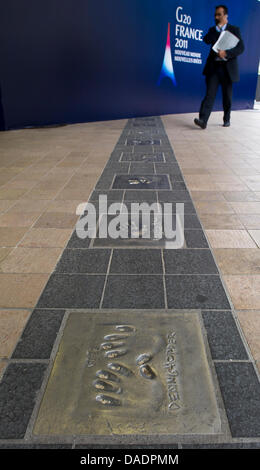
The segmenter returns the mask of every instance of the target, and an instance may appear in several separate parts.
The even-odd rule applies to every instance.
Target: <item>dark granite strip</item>
[[[175,175],[175,176],[170,175],[172,189],[176,191],[182,191],[187,190],[186,184],[182,181],[177,181],[181,178]],[[175,180],[176,177],[176,182]]]
[[[175,202],[171,202],[169,206],[164,206],[162,202],[159,201],[160,207],[160,211],[166,214],[170,213],[171,214],[176,214],[176,210],[177,210],[176,204],[184,204],[184,215],[194,214],[195,216],[196,212],[193,204],[191,201],[185,202],[181,201]],[[150,201],[146,198],[142,200],[138,200],[138,197],[133,196],[133,200],[134,198],[135,200],[129,201],[124,201],[124,203],[127,207],[130,212],[131,204],[131,202],[138,202],[139,204],[143,202],[148,202],[146,203],[150,204],[154,201]],[[151,191],[147,191],[147,194],[155,194]],[[134,190],[133,193],[135,192]]]
[[[101,176],[97,183],[96,182],[95,189],[97,190],[104,191],[104,192],[110,189],[113,182],[114,175],[112,173],[111,175],[105,176]]]
[[[85,249],[89,247],[91,240],[89,237],[84,238],[80,238],[75,230],[72,235],[66,247],[66,249],[85,248]],[[82,231],[82,236],[85,235]]]
[[[198,218],[197,215],[193,214],[184,214],[184,226],[185,230],[193,229],[194,230],[200,230],[202,233],[202,227]],[[175,230],[176,228],[176,213],[172,214],[171,225],[172,223],[172,230]],[[159,202],[161,209],[163,212],[163,205],[160,203]]]
[[[213,257],[210,250],[199,250],[185,249],[187,250],[180,249],[174,250],[163,250],[163,253],[165,265],[165,270],[166,274],[219,274]]]
[[[174,156],[173,151],[172,153],[167,151],[163,151],[164,158],[166,163],[172,163],[178,165],[177,162],[177,161]],[[180,171],[179,166],[178,169],[176,168],[176,172],[174,171],[172,171],[172,174],[179,174],[179,172]],[[179,169],[179,170],[178,172],[178,170]]]
[[[113,161],[108,160],[107,165],[106,163],[105,171],[109,170],[110,171],[116,173],[128,173],[130,164],[129,162],[119,162],[117,163]]]
[[[172,207],[170,211],[172,213],[176,213],[177,209],[176,204],[180,203],[184,204],[184,214],[196,214],[196,211],[194,206],[192,202],[190,201],[186,202],[180,201],[177,202],[177,201],[173,203],[172,202]],[[169,212],[168,211],[166,207],[165,209],[165,213]]]
[[[208,340],[211,352],[212,358],[216,360],[247,360],[249,359],[233,317],[231,312],[208,312],[206,311],[202,313],[205,328],[206,328]]]
[[[205,236],[203,230],[184,230],[184,235],[187,247],[190,248],[209,248],[209,246]]]
[[[106,195],[107,197],[107,201],[122,201],[124,192],[123,190],[116,190],[118,191],[112,190],[109,191],[105,190],[106,191],[98,190],[100,191],[94,190],[91,195],[89,199],[90,202],[94,201],[98,201],[100,195]]]
[[[132,201],[141,203],[144,202],[152,203],[153,202],[157,202],[157,196],[155,191],[146,191],[138,190],[140,191],[134,190],[126,190],[125,193],[124,198],[124,202],[127,201]]]
[[[156,195],[152,192],[148,192],[147,190],[147,194],[152,195],[152,201],[147,198],[143,198],[143,200],[138,200],[138,197],[134,195],[133,198],[135,200],[130,200],[128,201],[124,200],[121,212],[124,213],[129,213],[129,217],[131,213],[131,212],[136,213],[140,212],[141,215],[141,209],[139,212],[139,204],[143,204],[142,209],[144,213],[150,213],[150,206],[153,205],[153,209],[156,213],[160,212],[160,207],[156,201]],[[132,204],[138,204],[138,206],[133,207]],[[130,199],[130,196],[126,196],[129,198],[127,199]]]
[[[215,363],[218,378],[231,430],[232,437],[241,437],[253,438],[260,437],[260,384],[252,364],[245,362],[235,363]]]
[[[186,190],[180,189],[174,189],[171,191],[158,191],[158,201],[162,203],[173,203],[180,202],[191,201],[190,193]]]
[[[129,146],[123,145],[119,145],[117,148],[117,149],[128,153],[132,151],[134,153],[149,153],[153,152],[154,149],[152,145],[127,145]],[[161,152],[163,151],[163,147],[161,145],[157,145],[156,148],[156,153],[157,151]]]
[[[201,229],[202,231],[202,227],[198,218],[197,215],[188,214],[184,214],[184,225],[185,229]],[[176,221],[175,223],[173,227],[173,228],[175,227],[176,228]],[[175,222],[176,220],[176,218],[175,217]]]
[[[50,358],[51,352],[62,322],[65,312],[64,310],[34,310],[29,320],[12,356],[12,359],[46,359]]]
[[[127,136],[135,136],[135,137],[139,136],[143,138],[155,138],[159,136],[157,135],[164,135],[162,129],[145,129],[141,130],[131,129],[126,132]]]
[[[219,276],[213,275],[171,275],[173,276],[166,275],[166,288],[168,303],[168,308],[177,309],[229,309],[231,308]]]
[[[116,145],[115,148],[112,152],[109,159],[110,162],[115,161],[113,162],[118,162],[122,155],[122,151],[121,150],[117,150]]]
[[[9,365],[6,370],[0,385],[0,439],[19,439],[24,437],[36,400],[37,395],[42,383],[47,365],[43,364],[14,363]]]
[[[101,275],[69,274],[52,274],[37,304],[37,308],[98,308],[100,302],[105,280],[105,276]]]
[[[151,152],[155,153],[159,152],[160,153],[164,152],[164,149],[160,146],[155,147],[151,146],[134,146],[132,149],[133,154],[137,154],[135,155],[146,153],[151,153]],[[130,147],[125,147],[126,151],[130,152],[128,151],[132,148]]]
[[[102,307],[103,308],[138,309],[142,308],[147,309],[158,308],[165,308],[164,296],[163,277],[158,275],[157,276],[149,275],[151,276],[137,275],[109,275],[107,281]]]
[[[55,273],[85,273],[106,274],[109,260],[110,256],[110,250],[106,249],[93,250],[85,250],[75,249],[73,250],[65,250],[62,255],[55,269]]]
[[[161,254],[160,250],[156,250],[148,249],[139,250],[131,249],[132,250],[123,249],[119,250],[115,249],[113,251],[112,259],[110,267],[110,274],[148,274],[163,274],[163,270],[162,263]]]

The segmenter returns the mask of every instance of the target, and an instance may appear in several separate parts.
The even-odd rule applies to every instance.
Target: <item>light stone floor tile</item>
[[[1,271],[1,264],[3,261],[9,254],[12,250],[14,248],[10,247],[0,247],[0,273]]]
[[[234,175],[229,175],[223,174],[219,175],[217,174],[213,174],[214,181],[217,183],[224,183],[237,184],[241,184],[242,182],[240,178]]]
[[[50,203],[50,200],[38,200],[24,199],[20,199],[8,210],[8,214],[15,213],[24,213],[31,212],[31,213],[35,212],[39,213],[45,211]]]
[[[15,228],[22,227],[31,227],[32,225],[38,218],[41,214],[41,212],[15,212],[13,211],[9,212],[9,211],[4,214],[0,216],[0,227],[11,227]]]
[[[15,227],[0,227],[0,246],[3,247],[15,247],[19,241],[23,238],[28,229],[24,227],[17,228]]]
[[[51,273],[56,265],[59,257],[62,251],[62,248],[43,248],[21,247],[17,247],[9,254],[1,264],[1,271],[5,273]]]
[[[74,227],[77,221],[78,217],[76,214],[65,212],[46,212],[40,216],[37,221],[34,225],[34,228],[53,228],[66,229]]]
[[[35,248],[36,247],[48,248],[53,247],[65,247],[72,233],[73,229],[67,229],[45,228],[31,228],[25,235],[20,242],[19,246]]]
[[[260,202],[230,202],[231,207],[233,208],[236,213],[241,214],[247,215],[252,214],[256,214],[260,215]]]
[[[67,176],[61,178],[57,177],[48,179],[47,177],[42,179],[41,181],[37,183],[37,184],[34,188],[35,190],[48,191],[58,190],[62,189],[67,182],[68,180]]]
[[[255,174],[260,172],[256,170],[256,169],[251,166],[247,168],[248,167],[240,167],[234,166],[233,169],[234,174],[241,177],[241,176],[246,175],[255,175]]]
[[[250,248],[246,249],[240,248],[235,249],[223,248],[213,249],[215,258],[219,268],[223,274],[260,274],[260,251],[258,248],[254,249]]]
[[[99,174],[98,172],[96,175],[92,175],[84,176],[81,175],[73,176],[67,184],[65,185],[64,190],[70,189],[73,190],[82,190],[82,191],[86,190],[86,188],[90,187],[94,187],[98,178]]]
[[[52,200],[53,199],[58,195],[61,190],[61,188],[51,189],[47,189],[33,188],[32,190],[26,193],[26,199]]]
[[[71,189],[69,188],[63,189],[56,195],[55,200],[77,200],[81,199],[82,201],[86,201],[88,198],[94,187],[94,183],[88,187],[77,188]]]
[[[200,220],[202,224],[204,229],[218,229],[222,230],[227,229],[244,229],[244,226],[237,215],[233,214],[200,214]]]
[[[240,183],[235,183],[221,182],[217,182],[215,183],[217,190],[222,191],[247,191],[250,189],[246,184]]]
[[[235,309],[240,310],[248,309],[252,310],[256,310],[260,309],[260,275],[224,275],[224,281],[230,294],[232,301],[234,305]]]
[[[226,202],[224,195],[220,192],[214,191],[193,191],[193,190],[189,192],[191,192],[191,196],[193,199],[193,201],[203,201],[207,202],[214,201],[219,201]]]
[[[250,230],[248,231],[251,236],[256,244],[260,249],[260,230]]]
[[[206,234],[208,238],[212,248],[256,248],[256,245],[246,230],[206,230]]]
[[[14,200],[0,200],[0,214],[1,214],[5,212],[15,204],[17,202]]]
[[[239,321],[246,338],[251,351],[254,358],[257,362],[259,368],[260,360],[260,339],[259,341],[260,335],[260,310],[253,311],[242,310],[238,310],[240,311],[236,311]]]
[[[0,308],[32,308],[35,306],[38,299],[49,277],[49,274],[26,274],[0,273]]]
[[[23,195],[27,193],[28,189],[26,188],[20,189],[22,188],[12,188],[0,187],[0,200],[5,199],[3,200],[7,200],[14,199],[15,200],[22,197]]]
[[[214,178],[207,175],[185,175],[185,181],[189,188],[189,189],[194,191],[197,190],[216,191],[218,190],[217,185],[214,181]]]
[[[76,210],[79,204],[82,204],[82,199],[77,199],[79,200],[56,200],[49,202],[49,204],[45,211],[46,213],[51,212],[60,212],[67,213],[76,214]],[[86,197],[86,201],[87,203],[87,199]]]
[[[260,183],[260,175],[245,175],[240,177],[244,182],[248,184],[249,182],[249,184]]]
[[[231,168],[223,166],[224,167],[213,167],[208,170],[211,175],[216,176],[219,178],[221,175],[226,176],[233,176],[237,177],[239,175],[235,175],[233,170]]]
[[[12,353],[29,317],[31,312],[27,310],[0,310],[0,358],[8,358]],[[1,375],[1,369],[0,372]]]
[[[247,181],[246,180],[246,184],[251,191],[260,191],[260,184],[259,182],[255,183],[254,183]]]
[[[229,192],[224,192],[223,195],[226,201],[231,202],[260,202],[260,198],[257,194],[252,191],[244,191],[246,192],[240,191],[227,191]]]
[[[260,225],[260,214],[248,214],[250,215],[242,214],[238,214],[238,216],[240,220],[246,229],[259,229]]]
[[[183,167],[182,169],[183,175],[190,175],[201,174],[199,175],[205,174],[209,174],[209,171],[207,169],[203,168],[189,168]]]
[[[23,171],[18,175],[15,178],[16,181],[22,180],[23,181],[32,181],[36,183],[41,180],[41,178],[48,172],[44,169],[40,170],[33,167],[30,168],[25,171]]]
[[[246,183],[249,188],[253,191],[260,191],[260,185],[259,181],[258,183],[250,183],[248,182]]]
[[[229,204],[230,203],[219,201],[195,201],[194,204],[199,214],[234,214],[234,210],[232,208]]]
[[[13,179],[9,181],[6,184],[1,186],[1,189],[6,190],[10,190],[15,189],[13,190],[20,189],[26,191],[26,192],[33,188],[33,186],[37,183],[33,181],[23,180],[20,179],[18,180]]]

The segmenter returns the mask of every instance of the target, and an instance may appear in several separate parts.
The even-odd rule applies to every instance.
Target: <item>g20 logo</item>
[[[183,10],[183,7],[179,6],[176,10],[176,18],[177,22],[189,25],[191,24],[191,16],[189,16],[185,14],[179,13],[180,10]]]

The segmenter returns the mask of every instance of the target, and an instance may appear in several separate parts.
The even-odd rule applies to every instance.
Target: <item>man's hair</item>
[[[228,14],[228,8],[224,5],[219,5],[215,7],[217,8],[215,9],[222,8],[223,8],[225,16],[226,15]]]

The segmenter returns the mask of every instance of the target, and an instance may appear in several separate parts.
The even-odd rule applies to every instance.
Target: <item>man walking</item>
[[[237,56],[244,51],[244,44],[240,34],[240,30],[237,26],[233,26],[228,23],[228,8],[224,5],[218,5],[215,10],[215,20],[216,26],[210,28],[208,32],[203,39],[205,43],[214,46],[219,37],[221,32],[226,30],[236,36],[239,40],[238,44],[233,48],[225,51],[220,49],[217,53],[211,48],[203,73],[206,77],[206,95],[201,104],[199,115],[199,119],[194,119],[195,124],[204,129],[207,127],[207,122],[212,111],[217,91],[219,84],[222,88],[222,98],[224,114],[224,127],[230,127],[230,118],[232,99],[232,83],[239,81],[239,74]]]

